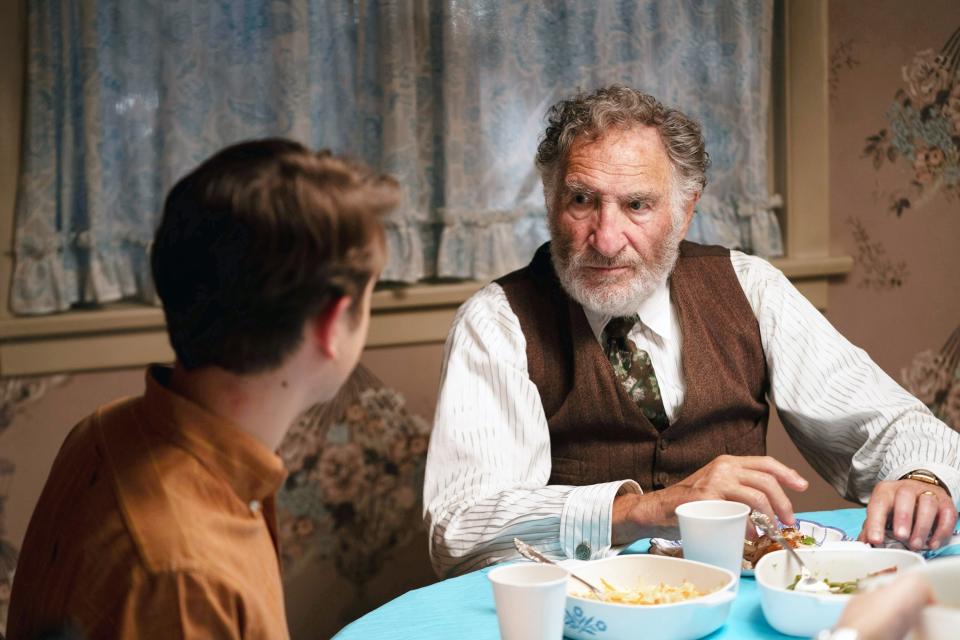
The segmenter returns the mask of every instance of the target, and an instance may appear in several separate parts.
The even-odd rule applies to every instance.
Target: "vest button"
[[[666,486],[668,479],[667,473],[663,472],[658,472],[655,476],[655,482],[662,488]]]
[[[589,560],[591,555],[591,548],[589,544],[585,542],[581,542],[575,549],[575,553],[576,559],[581,560]]]
[[[665,438],[661,438],[659,441],[659,449],[662,451],[667,449],[668,445],[668,440]]]

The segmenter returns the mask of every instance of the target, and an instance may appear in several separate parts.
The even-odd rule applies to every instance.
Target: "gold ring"
[[[917,495],[919,496],[928,495],[936,498],[936,493],[930,490],[924,490]]]

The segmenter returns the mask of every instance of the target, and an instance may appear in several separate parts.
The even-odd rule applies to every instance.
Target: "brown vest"
[[[564,292],[553,269],[547,243],[539,249],[530,265],[498,279],[525,335],[529,376],[538,388],[550,431],[552,463],[551,484],[584,485],[633,478],[646,490],[672,485],[721,454],[764,455],[768,407],[765,399],[768,383],[765,359],[756,318],[740,286],[725,248],[684,242],[680,246],[680,257],[670,279],[671,299],[677,310],[683,339],[682,362],[686,388],[684,401],[673,423],[660,434],[620,385],[580,306]]]

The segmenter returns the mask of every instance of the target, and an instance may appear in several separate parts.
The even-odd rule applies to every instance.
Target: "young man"
[[[325,153],[313,153],[298,143],[277,139],[241,143],[219,152],[178,183],[168,196],[152,250],[152,268],[176,359],[174,367],[151,366],[147,372],[145,395],[104,406],[74,428],[60,451],[30,523],[14,581],[8,629],[10,639],[35,638],[52,629],[74,628],[89,638],[288,638],[278,559],[273,496],[286,475],[275,450],[296,416],[315,403],[332,397],[357,363],[367,333],[371,291],[384,260],[385,245],[379,216],[397,204],[397,183]]]

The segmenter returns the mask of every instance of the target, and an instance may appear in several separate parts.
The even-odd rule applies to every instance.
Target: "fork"
[[[526,543],[515,537],[513,540],[514,545],[520,555],[527,559],[535,562],[557,566],[561,566]],[[594,585],[571,571],[565,567],[561,567],[569,573],[569,575],[590,589],[598,599],[605,602],[607,599],[603,591]]]
[[[820,587],[822,583],[813,577],[813,574],[793,548],[784,538],[768,516],[758,511],[753,511],[750,516],[751,522],[758,527],[767,535],[776,542],[798,563],[801,568],[800,580],[797,585],[799,587],[803,585],[816,588]]]

